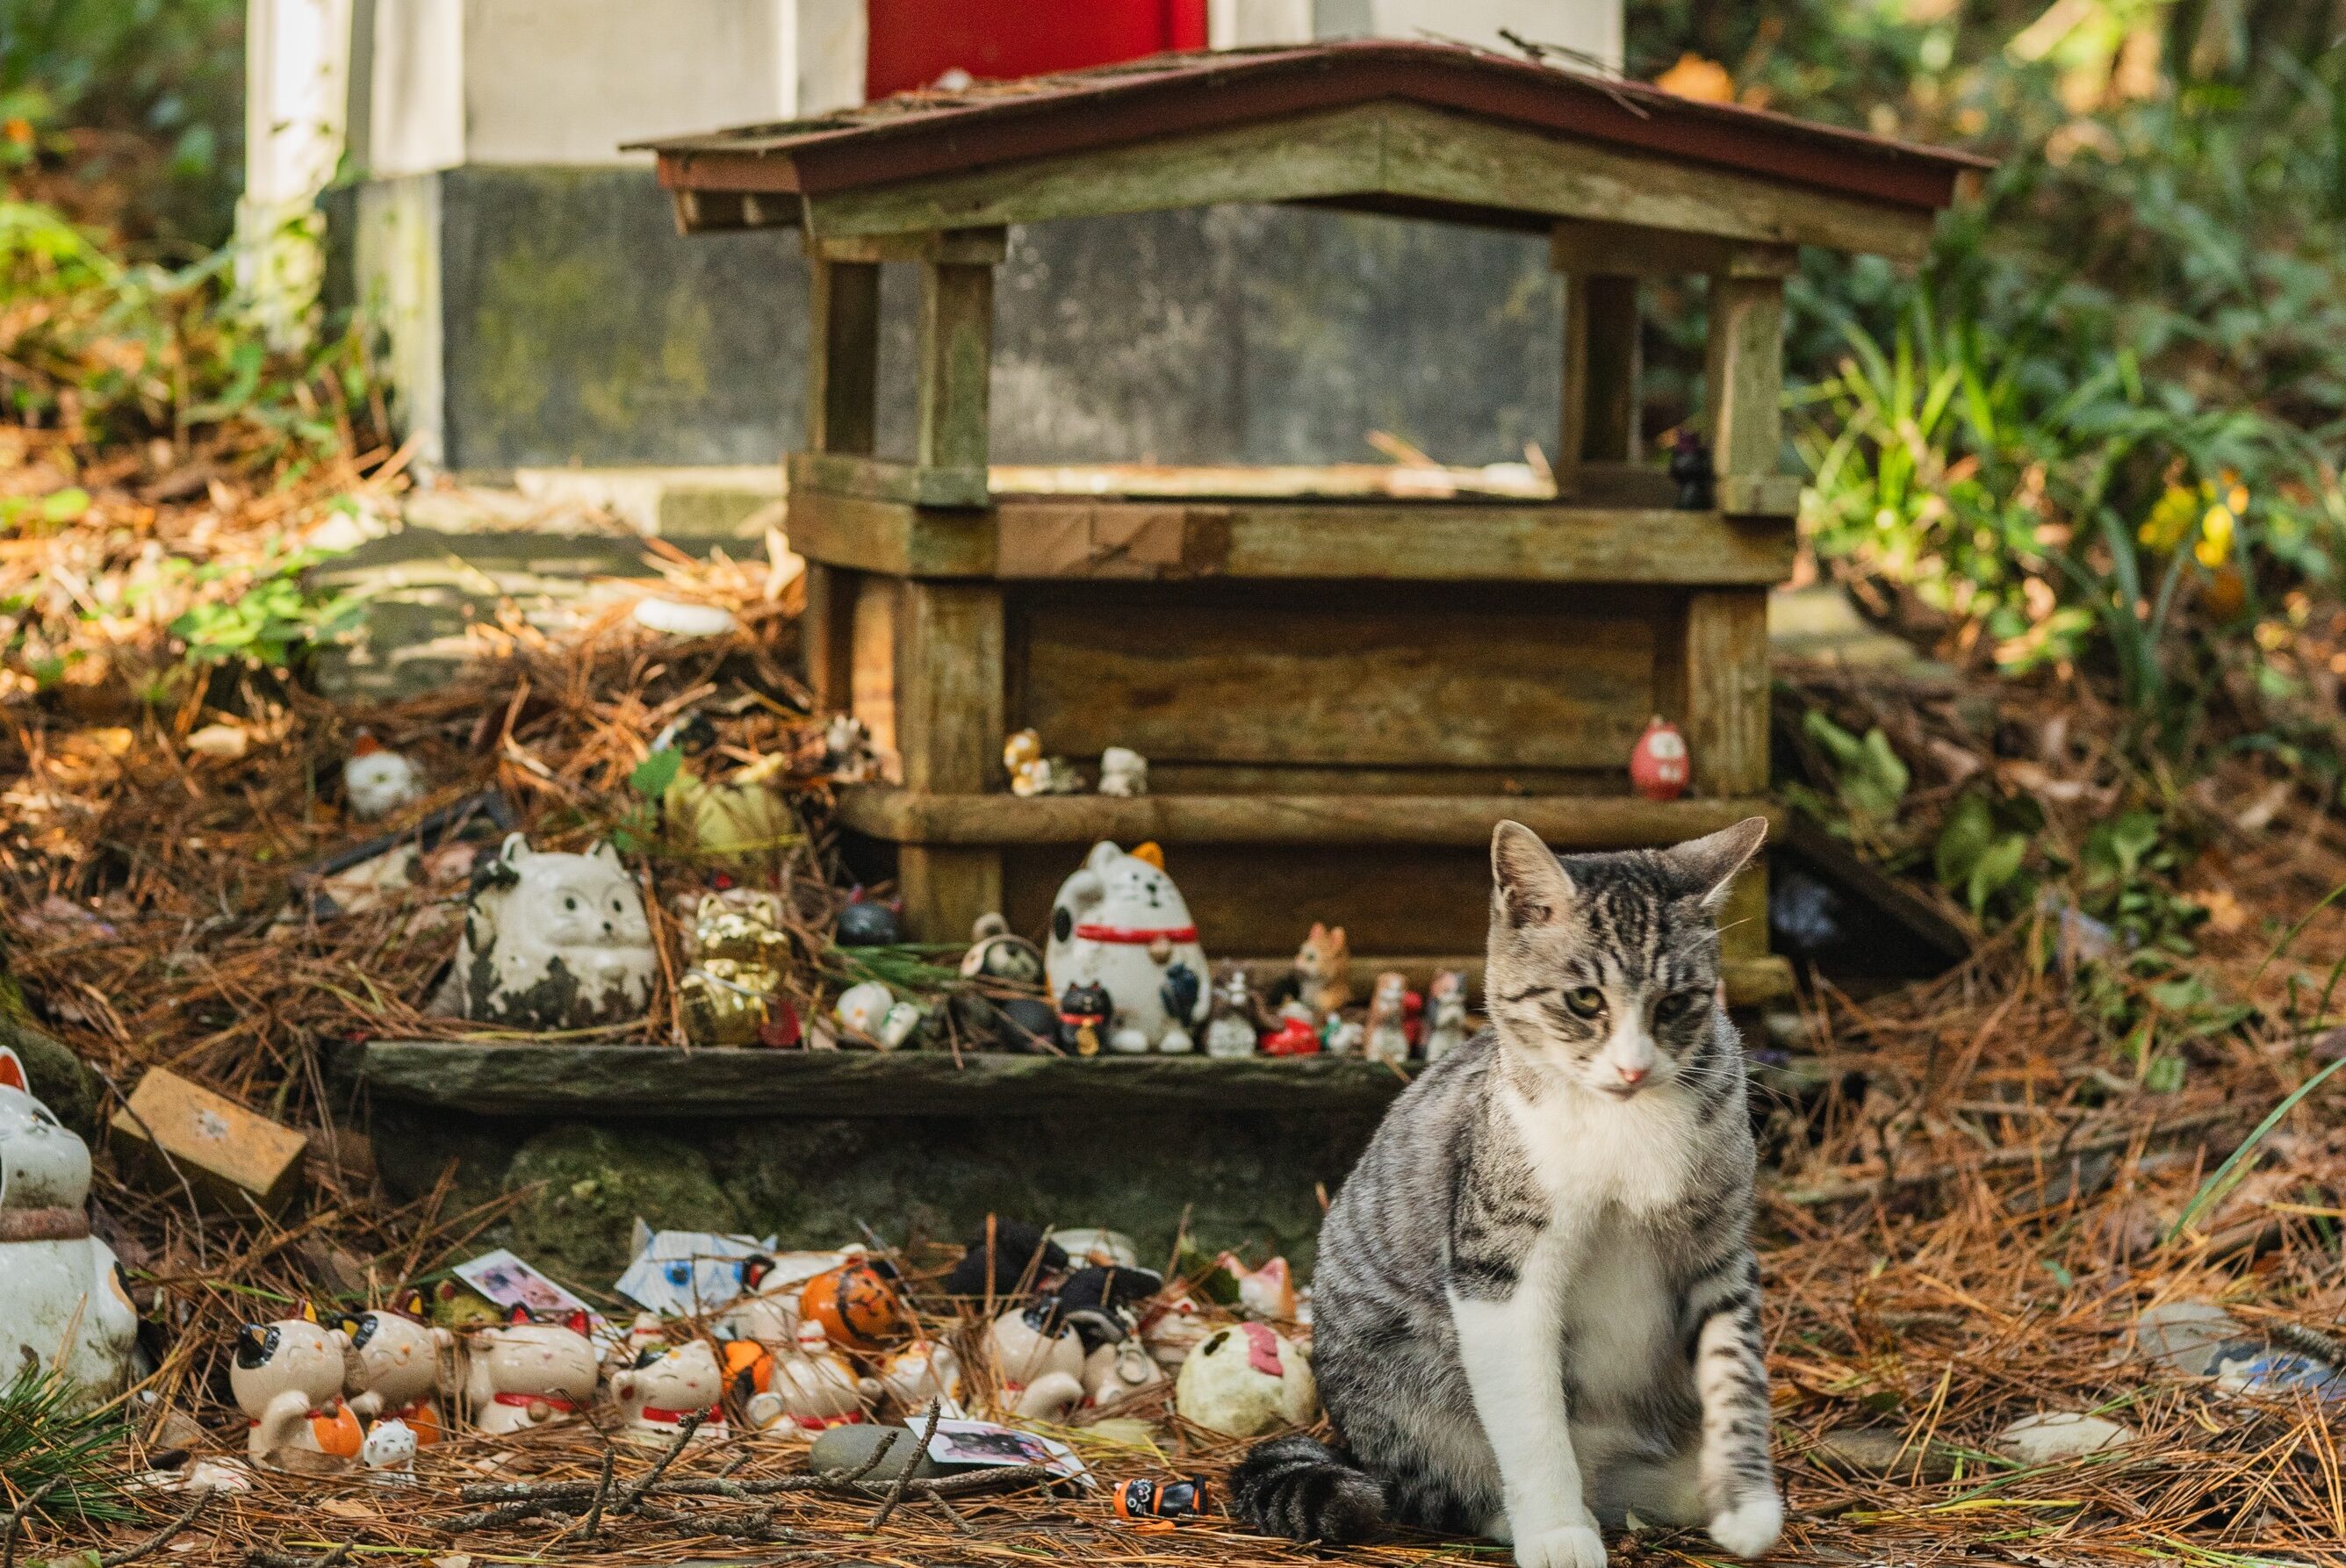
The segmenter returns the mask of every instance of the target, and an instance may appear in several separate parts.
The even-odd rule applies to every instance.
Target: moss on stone
[[[556,1275],[597,1287],[607,1286],[628,1263],[632,1222],[639,1217],[654,1227],[731,1231],[740,1228],[740,1214],[699,1149],[677,1138],[614,1125],[564,1124],[534,1136],[516,1152],[504,1181],[507,1192],[526,1192],[512,1217],[513,1247],[520,1255]]]
[[[47,1034],[9,1016],[0,1015],[0,1046],[13,1050],[23,1063],[33,1095],[46,1104],[63,1125],[86,1139],[96,1134],[100,1088],[97,1076],[66,1046]]]

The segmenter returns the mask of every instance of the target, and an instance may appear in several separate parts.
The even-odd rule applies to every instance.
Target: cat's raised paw
[[[1514,1544],[1514,1557],[1518,1568],[1605,1568],[1606,1552],[1597,1530],[1586,1524],[1575,1524],[1518,1536]]]
[[[1748,1559],[1761,1557],[1775,1544],[1780,1533],[1783,1517],[1781,1501],[1771,1492],[1745,1498],[1710,1519],[1708,1532],[1721,1548],[1739,1557]]]

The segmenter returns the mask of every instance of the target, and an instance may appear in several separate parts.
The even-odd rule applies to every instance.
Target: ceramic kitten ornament
[[[963,1384],[959,1359],[949,1344],[930,1339],[892,1353],[882,1364],[877,1381],[907,1416],[923,1412],[931,1401],[938,1399],[957,1406]]]
[[[762,1369],[759,1386],[746,1401],[745,1413],[751,1428],[764,1435],[781,1438],[810,1436],[830,1427],[860,1422],[866,1419],[866,1400],[877,1395],[879,1385],[859,1378],[851,1363],[832,1348],[821,1324],[806,1320],[800,1325],[794,1348],[777,1349]]]
[[[672,1442],[682,1421],[697,1413],[704,1418],[693,1440],[721,1438],[727,1433],[715,1408],[723,1392],[723,1377],[717,1357],[709,1343],[698,1339],[672,1349],[645,1349],[632,1368],[614,1374],[609,1384],[631,1439],[661,1443]]]
[[[1255,1055],[1260,1035],[1260,1006],[1244,967],[1235,962],[1224,965],[1214,984],[1203,1044],[1207,1056],[1225,1059]]]
[[[420,1446],[420,1435],[403,1420],[395,1418],[379,1421],[367,1431],[358,1456],[361,1463],[376,1479],[398,1481],[413,1481],[413,1465]]]
[[[439,1403],[443,1355],[454,1353],[454,1337],[448,1329],[430,1327],[420,1320],[423,1302],[415,1296],[413,1313],[377,1309],[362,1314],[349,1332],[352,1352],[343,1390],[352,1411],[365,1420],[395,1420],[404,1424],[419,1445],[437,1442],[446,1434]]]
[[[1083,1376],[1086,1354],[1076,1329],[1058,1320],[1051,1306],[1046,1305],[1006,1312],[990,1326],[986,1342],[994,1362],[999,1397],[1006,1413],[1025,1419],[1057,1421],[1080,1406],[1086,1396]]]
[[[1437,972],[1428,991],[1424,1056],[1428,1063],[1438,1061],[1463,1044],[1466,1036],[1466,986],[1464,972],[1454,970]]]
[[[1316,1384],[1304,1352],[1265,1324],[1250,1322],[1215,1331],[1182,1362],[1176,1387],[1177,1410],[1185,1420],[1228,1437],[1251,1437],[1279,1425],[1307,1426],[1317,1417]]]
[[[494,1436],[520,1431],[577,1414],[594,1398],[599,1372],[595,1347],[586,1335],[586,1314],[576,1312],[569,1324],[536,1323],[518,1315],[508,1325],[475,1331],[466,1341],[464,1400],[469,1417],[479,1431]]]
[[[1148,767],[1147,759],[1138,752],[1124,747],[1108,747],[1102,753],[1098,792],[1105,796],[1128,798],[1145,795],[1148,792]]]
[[[1410,1047],[1406,1029],[1407,981],[1401,972],[1386,971],[1378,975],[1370,1005],[1362,1053],[1369,1060],[1388,1063],[1402,1063],[1408,1059]]]
[[[1294,968],[1299,998],[1314,1015],[1323,1017],[1350,1004],[1352,995],[1350,979],[1351,952],[1343,926],[1329,927],[1315,921],[1300,948]]]
[[[361,730],[343,766],[344,798],[352,815],[362,820],[378,820],[421,799],[426,794],[420,771],[406,756],[384,747],[371,734]]]
[[[80,1403],[94,1405],[116,1397],[129,1381],[137,1331],[137,1311],[125,1290],[118,1261],[110,1247],[89,1232],[86,1207],[92,1169],[87,1146],[31,1095],[26,1072],[15,1052],[0,1046],[0,1376],[9,1376],[26,1359],[58,1367],[78,1390]]]
[[[1205,1022],[1209,1001],[1203,984],[1209,969],[1190,912],[1152,844],[1129,853],[1105,840],[1094,846],[1083,867],[1063,883],[1054,901],[1046,960],[1048,990],[1062,997],[1069,988],[1097,984],[1106,988],[1115,1009],[1107,1044],[1111,1051],[1180,1053],[1195,1048],[1191,1030]]]
[[[534,851],[520,833],[475,867],[455,964],[438,1004],[471,1020],[538,1031],[587,1028],[634,1020],[646,1012],[658,963],[639,890],[607,841],[586,854]]]
[[[323,1327],[312,1314],[265,1324],[246,1323],[239,1329],[230,1372],[231,1393],[249,1420],[248,1452],[254,1463],[287,1469],[287,1456],[304,1451],[347,1461],[358,1460],[362,1440],[361,1422],[342,1400],[351,1339],[343,1330]]]
[[[1136,1333],[1117,1341],[1102,1343],[1087,1355],[1081,1376],[1086,1406],[1095,1409],[1109,1407],[1166,1383],[1167,1374],[1152,1357],[1140,1337]]]

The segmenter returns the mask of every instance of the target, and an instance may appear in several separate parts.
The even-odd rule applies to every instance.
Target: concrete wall
[[[1287,209],[1226,209],[1063,223],[1016,231],[999,280],[994,433],[996,458],[1007,462],[1130,460],[1255,463],[1375,460],[1364,436],[1386,429],[1451,462],[1515,460],[1528,440],[1552,448],[1560,375],[1559,293],[1536,238]],[[473,167],[372,182],[358,193],[358,290],[382,334],[402,415],[433,464],[482,474],[526,466],[771,463],[798,442],[801,425],[807,275],[794,238],[770,232],[680,238],[648,170]],[[910,454],[914,277],[892,266],[883,277],[882,449]]]

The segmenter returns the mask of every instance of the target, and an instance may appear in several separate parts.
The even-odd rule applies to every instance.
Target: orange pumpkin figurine
[[[808,1279],[800,1297],[801,1321],[821,1324],[831,1345],[853,1351],[872,1351],[909,1337],[914,1327],[895,1288],[893,1269],[882,1262],[859,1258]]]

